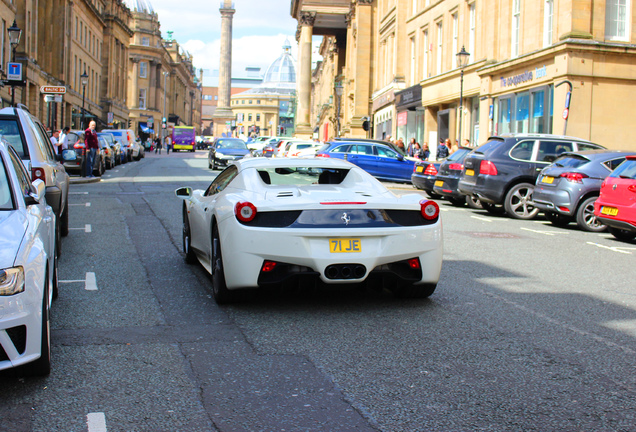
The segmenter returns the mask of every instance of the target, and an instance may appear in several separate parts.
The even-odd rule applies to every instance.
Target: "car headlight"
[[[217,158],[225,157],[224,156],[224,154],[219,152],[216,152],[215,154]]]
[[[22,267],[16,267],[12,268],[0,270],[0,296],[9,296],[17,294],[24,291],[25,287],[24,280],[24,271]]]

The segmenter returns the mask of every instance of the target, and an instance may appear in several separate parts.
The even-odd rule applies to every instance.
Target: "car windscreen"
[[[569,168],[577,168],[590,162],[589,158],[579,155],[569,154],[567,155],[563,155],[559,157],[554,161],[554,165],[558,167]]]
[[[22,140],[17,122],[15,119],[0,119],[0,137],[10,144],[16,151],[20,157],[24,159],[27,155],[24,144]]]
[[[247,146],[246,145],[242,140],[234,139],[228,139],[226,140],[219,140],[217,143],[216,148],[219,149],[243,149],[247,150]]]
[[[9,181],[9,177],[2,159],[0,156],[0,210],[14,210],[14,205]]]
[[[614,170],[610,176],[611,177],[619,178],[636,180],[636,160],[630,160],[626,160]]]
[[[194,137],[195,133],[194,129],[183,129],[175,128],[173,131],[173,136],[176,138],[183,138]]]
[[[321,167],[272,167],[270,168],[263,168],[257,169],[258,174],[265,184],[277,186],[303,186],[323,184],[339,184],[344,180],[350,169],[319,168]]]
[[[69,147],[73,147],[73,145],[79,142],[84,144],[84,140],[77,134],[73,132],[69,132],[67,135],[69,146]]]
[[[114,143],[114,138],[112,134],[108,133],[98,133],[99,138],[100,137],[102,137],[109,143]]]

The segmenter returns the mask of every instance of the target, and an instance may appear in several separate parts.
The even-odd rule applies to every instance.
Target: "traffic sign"
[[[64,86],[41,86],[39,91],[43,94],[65,94],[66,92],[66,87]]]
[[[48,94],[44,95],[44,101],[48,103],[53,102],[59,103],[63,102],[63,99],[62,95],[59,95]]]
[[[7,79],[10,81],[22,81],[22,65],[21,63],[17,63],[9,62],[8,64],[8,68]]]
[[[562,114],[563,119],[566,120],[568,119],[569,112],[568,108],[565,108]]]

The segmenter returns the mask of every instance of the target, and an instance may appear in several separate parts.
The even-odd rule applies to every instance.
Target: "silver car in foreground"
[[[594,203],[599,195],[602,182],[627,156],[636,154],[634,151],[599,150],[588,150],[584,151],[565,153],[561,155],[550,165],[542,170],[537,180],[533,195],[534,206],[543,211],[547,219],[556,225],[564,226],[575,221],[580,228],[587,231],[596,232],[604,231],[607,227],[599,222],[594,214]]]
[[[0,140],[0,370],[24,365],[24,372],[29,375],[47,375],[50,371],[50,335],[49,318],[52,301],[57,292],[57,264],[55,227],[56,219],[52,208],[45,203],[45,183],[38,179],[33,182],[15,150],[3,140]]]

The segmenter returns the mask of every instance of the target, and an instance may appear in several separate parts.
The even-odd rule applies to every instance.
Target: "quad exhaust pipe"
[[[361,264],[336,264],[328,266],[325,270],[325,278],[334,280],[343,279],[341,280],[349,279],[359,279],[363,278],[366,274],[366,267]]]

